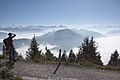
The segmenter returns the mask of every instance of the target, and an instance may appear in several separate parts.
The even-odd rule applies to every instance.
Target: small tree
[[[95,41],[94,41],[92,36],[90,41],[88,37],[84,39],[84,43],[82,43],[82,47],[81,45],[80,49],[78,53],[79,53],[79,58],[83,59],[81,60],[86,60],[95,64],[102,65],[103,65],[102,60],[101,62],[101,57],[99,53],[98,51],[97,53],[97,48],[99,46],[97,46]]]
[[[120,66],[120,57],[118,60],[118,66]]]
[[[117,66],[119,62],[119,55],[117,50],[116,49],[112,55],[111,53],[110,62],[109,60],[108,65],[115,66]]]
[[[70,62],[74,62],[76,59],[76,57],[72,49],[71,48],[69,55],[69,60]]]
[[[62,61],[67,61],[67,57],[65,49],[62,55],[61,60]]]
[[[41,51],[42,60],[45,60],[45,54],[42,52]]]
[[[81,61],[82,59],[82,48],[80,48],[77,55],[76,54],[77,60],[77,61]]]
[[[49,61],[53,60],[54,58],[53,54],[51,53],[49,49],[48,50],[46,45],[45,49],[46,51],[45,55],[45,59]]]
[[[27,52],[26,51],[27,59],[29,59],[34,60],[39,58],[40,60],[41,56],[41,50],[40,52],[38,47],[39,45],[36,40],[35,36],[34,36],[31,41],[30,45]]]

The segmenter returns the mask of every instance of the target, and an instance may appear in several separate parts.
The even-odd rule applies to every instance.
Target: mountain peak
[[[68,34],[71,35],[78,35],[78,34],[69,29],[61,29],[63,30],[59,30],[55,32],[55,34],[62,35]]]

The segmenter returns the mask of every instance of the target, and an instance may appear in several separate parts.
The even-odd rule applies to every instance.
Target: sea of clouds
[[[111,54],[114,53],[115,50],[117,49],[118,52],[120,52],[120,44],[119,46],[120,42],[120,36],[110,36],[112,37],[108,36],[110,37],[103,37],[95,39],[96,43],[98,43],[98,50],[96,51],[100,52],[101,57],[101,61],[102,60],[104,64],[107,64],[110,59]],[[42,50],[43,53],[47,52],[45,50],[46,45],[47,47],[47,48],[51,50],[51,54],[52,53],[54,53],[54,55],[58,57],[59,51],[60,50],[52,50],[54,47],[57,47],[57,45],[52,45],[48,43],[44,44],[40,44],[39,46],[39,49]],[[27,51],[29,46],[23,46],[23,47],[16,49],[21,55],[22,53],[22,55],[25,59],[26,55],[26,51]],[[74,47],[73,50],[73,51],[75,54],[78,53],[79,48],[78,47]],[[70,52],[66,52],[67,56],[69,53]],[[63,49],[62,52],[64,51]]]
[[[98,50],[96,51],[100,52],[101,57],[101,61],[102,60],[104,64],[107,64],[110,59],[111,54],[114,53],[114,52],[117,48],[119,54],[120,52],[120,44],[119,46],[120,42],[120,35],[108,35],[104,33],[108,32],[106,30],[107,30],[109,29],[105,29],[105,32],[103,28],[100,32],[99,28],[98,30],[96,29],[94,30],[94,28],[85,28],[87,29],[93,31],[91,30],[95,31],[102,33],[104,36],[99,38],[95,38],[95,42],[96,41],[98,45]],[[42,50],[43,53],[45,53],[45,48],[47,45],[48,50],[49,48],[53,54],[54,52],[54,55],[58,57],[59,51],[60,50],[56,50],[52,49],[59,46],[57,45],[52,45],[48,43],[42,43],[44,44],[39,44],[39,49]],[[33,33],[28,33],[20,34],[22,33],[17,33],[17,35],[15,39],[24,38],[26,38],[31,39],[34,35],[39,36],[40,36],[44,34],[48,32],[46,30],[45,32]],[[26,51],[27,51],[29,46],[25,46],[25,45],[20,48],[15,49],[20,53],[18,54],[21,54],[25,59],[26,55]],[[75,54],[78,53],[78,49],[79,50],[78,46],[77,46],[73,48],[73,50]],[[4,39],[0,39],[0,42],[4,41],[2,40]],[[51,32],[54,30],[49,30],[49,32]],[[68,56],[69,53],[70,52],[66,52]],[[3,52],[1,51],[0,51],[1,54]],[[62,52],[64,51],[63,49]],[[109,30],[110,31],[110,28]]]

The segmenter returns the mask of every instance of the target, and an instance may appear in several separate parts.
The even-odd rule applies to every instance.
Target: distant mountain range
[[[64,30],[59,30],[55,32],[46,34],[42,36],[36,37],[40,44],[41,43],[51,43],[49,44],[60,46],[57,48],[62,49],[68,50],[76,46],[77,47],[80,45],[83,39],[83,36],[72,31],[73,30],[67,29],[62,29]]]
[[[52,31],[54,32],[49,32],[46,34],[42,36],[37,36],[36,38],[39,44],[46,43],[48,43],[52,45],[57,45],[58,47],[53,48],[56,49],[61,49],[59,48],[63,49],[68,50],[74,47],[76,47],[80,46],[83,41],[84,38],[90,36],[99,37],[103,36],[103,35],[97,32],[85,30],[83,29],[79,30],[73,29],[60,29],[62,30]],[[30,44],[31,39],[15,39],[14,42],[15,48],[19,48],[23,46],[29,46]],[[0,43],[1,50],[0,48],[1,51],[2,49],[2,45],[4,44]]]
[[[85,29],[89,30],[96,31],[105,35],[109,35],[108,34],[112,35],[116,35],[120,34],[120,32],[119,33],[118,31],[120,31],[120,27],[120,26],[112,26],[108,25],[108,26],[103,25],[99,25],[97,26],[88,27]],[[116,32],[117,30],[117,33]],[[114,34],[114,32],[115,32],[115,33]]]
[[[120,29],[116,28],[111,30],[105,33],[109,35],[114,35],[115,36],[120,35]]]
[[[98,26],[93,26],[90,28],[120,28],[120,26],[116,26],[108,25],[96,25]]]
[[[64,49],[68,50],[74,47],[76,47],[80,46],[83,41],[84,38],[87,37],[93,37],[91,36],[96,37],[102,37],[103,35],[97,32],[85,30],[84,29],[78,30],[74,30],[76,29],[72,30],[74,29],[61,29],[63,30],[59,30],[55,32],[51,32],[46,34],[42,36],[36,37],[39,42],[39,43],[43,44],[41,43],[51,43],[49,44],[60,46],[58,48]]]
[[[77,30],[78,29],[73,29],[71,30],[83,36],[84,37],[92,37],[93,35],[94,38],[98,38],[103,36],[101,33],[93,31],[91,31],[83,29]]]
[[[0,28],[0,30],[4,31],[13,32],[38,32],[43,31],[49,29],[54,29],[52,30],[59,28],[66,28],[66,26],[61,26],[63,25],[57,26],[39,26],[41,25],[37,26],[27,26],[23,27],[21,26],[17,26],[13,25],[15,26],[3,27],[5,28]]]
[[[42,35],[46,33],[51,32],[62,29],[65,29],[67,27],[65,26],[61,26],[63,25],[57,26],[27,26],[23,27],[21,26],[17,26],[13,25],[15,26],[4,27],[0,27],[0,40],[6,37],[7,37],[7,33],[11,32],[16,34],[17,36],[16,37],[17,39],[22,38],[28,38],[28,39],[32,38],[34,34],[38,36]]]

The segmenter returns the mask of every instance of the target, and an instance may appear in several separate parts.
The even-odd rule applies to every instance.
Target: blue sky
[[[0,0],[0,25],[1,27],[13,25],[13,24],[25,26],[30,25],[60,25],[71,26],[88,25],[120,25],[120,0]]]

